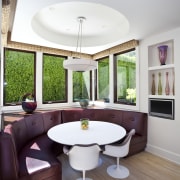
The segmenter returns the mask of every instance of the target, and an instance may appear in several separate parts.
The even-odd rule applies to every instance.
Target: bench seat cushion
[[[22,176],[20,176],[19,180],[60,180],[62,179],[61,174],[62,174],[61,165],[60,163],[57,163],[53,160],[51,164],[51,167],[40,169],[40,170],[30,174],[26,174]]]
[[[38,176],[39,173],[36,174],[40,169],[41,173],[42,178],[44,173],[44,177],[52,176],[53,174],[57,174],[53,171],[57,171],[57,169],[61,170],[61,165],[59,161],[57,160],[56,156],[61,153],[62,153],[62,145],[58,144],[54,142],[48,138],[47,134],[44,134],[40,136],[31,141],[20,151],[18,155],[19,165],[19,173],[20,177],[23,177],[29,175],[34,176]],[[47,172],[51,174],[47,175]],[[61,174],[61,171],[58,173]]]

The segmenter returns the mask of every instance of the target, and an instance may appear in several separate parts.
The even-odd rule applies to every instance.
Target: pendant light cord
[[[82,24],[84,19],[85,21],[85,18],[83,17],[78,17],[79,25],[78,35],[77,42],[76,52],[78,53],[78,48],[79,46],[79,51],[81,55],[82,38]]]

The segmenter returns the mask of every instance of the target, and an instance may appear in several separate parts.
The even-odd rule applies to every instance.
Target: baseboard
[[[147,143],[146,151],[158,156],[159,156],[175,163],[180,165],[180,154],[179,154],[166,150],[159,147],[148,144]]]

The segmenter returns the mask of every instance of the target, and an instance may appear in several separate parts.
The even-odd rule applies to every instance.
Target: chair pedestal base
[[[99,160],[97,167],[101,166],[102,164],[102,159],[100,157]]]
[[[122,179],[128,177],[129,175],[129,171],[126,167],[119,165],[117,168],[117,165],[112,165],[107,168],[107,172],[111,177],[116,178]]]
[[[83,179],[84,178],[79,178],[76,180],[93,180],[91,178],[87,178]]]

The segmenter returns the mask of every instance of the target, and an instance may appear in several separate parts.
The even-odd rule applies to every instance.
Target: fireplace
[[[149,101],[149,114],[150,116],[154,116],[168,119],[174,120],[174,99],[162,99],[150,98]]]

